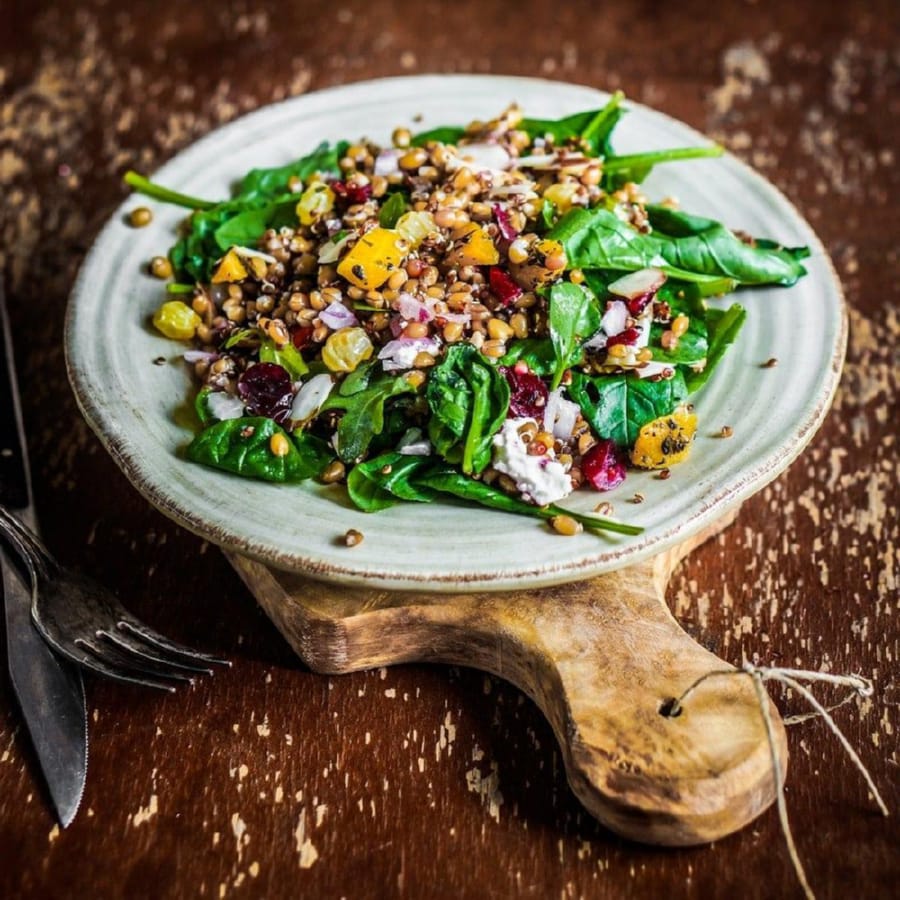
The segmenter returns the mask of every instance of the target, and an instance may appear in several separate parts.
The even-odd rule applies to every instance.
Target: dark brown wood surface
[[[695,553],[670,585],[670,603],[689,631],[722,657],[863,674],[876,680],[873,699],[842,706],[835,715],[896,811],[898,806],[898,592],[897,341],[900,334],[898,176],[900,13],[895,2],[681,3],[331,3],[95,2],[13,3],[0,9],[0,258],[14,326],[39,513],[48,542],[64,561],[78,563],[126,596],[134,611],[172,637],[226,654],[235,666],[170,697],[107,683],[88,683],[91,744],[88,784],[81,813],[65,833],[54,825],[5,675],[0,681],[0,897],[438,897],[763,898],[799,896],[774,811],[715,846],[675,851],[643,847],[612,836],[583,812],[567,787],[550,729],[531,703],[508,685],[474,671],[421,665],[330,678],[310,673],[296,659],[220,554],[153,511],[126,482],[79,417],[66,383],[61,340],[66,296],[85,249],[124,193],[118,177],[130,165],[150,171],[211,128],[261,104],[328,85],[384,75],[454,71],[529,74],[617,89],[702,129],[760,170],[791,197],[822,237],[842,278],[850,306],[851,346],[841,386],[826,425],[790,471],[743,506],[735,526]],[[800,854],[819,897],[894,897],[898,880],[896,825],[880,817],[861,780],[820,720],[790,727],[791,766],[786,794]],[[802,711],[797,699],[775,693],[784,713]]]

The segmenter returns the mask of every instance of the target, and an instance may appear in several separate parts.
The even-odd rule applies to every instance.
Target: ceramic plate
[[[150,317],[163,298],[162,284],[146,274],[147,259],[168,249],[184,211],[155,203],[153,225],[136,231],[124,223],[132,198],[117,211],[97,239],[75,283],[68,310],[66,346],[70,378],[85,417],[128,477],[149,501],[185,527],[219,545],[284,568],[339,582],[405,589],[501,588],[545,585],[599,574],[637,561],[688,537],[766,484],[788,466],[814,434],[830,405],[843,358],[847,326],[840,288],[820,241],[795,209],[771,184],[733,157],[659,166],[644,185],[651,199],[676,195],[685,209],[785,244],[810,246],[809,275],[792,288],[745,290],[740,297],[750,316],[737,342],[709,383],[694,398],[701,425],[690,458],[663,482],[649,473],[631,472],[623,485],[605,496],[579,491],[563,504],[588,512],[603,498],[614,503],[616,517],[646,529],[640,536],[556,535],[538,520],[449,503],[405,504],[372,515],[353,509],[340,488],[313,484],[282,486],[248,480],[185,462],[180,454],[193,434],[178,412],[193,389],[181,344],[165,339],[150,326]],[[216,131],[178,155],[153,176],[162,184],[202,197],[227,197],[232,184],[251,167],[283,164],[326,140],[365,137],[387,143],[394,127],[405,124],[416,130],[492,117],[514,100],[532,117],[552,118],[604,104],[608,96],[586,87],[533,79],[473,76],[427,76],[360,83],[300,97],[258,111]],[[617,152],[707,143],[701,134],[666,116],[632,103],[615,134]],[[365,540],[351,550],[341,540],[349,527],[362,531]],[[734,428],[731,440],[713,437],[725,424]],[[771,356],[780,360],[776,368],[760,367]],[[628,502],[639,491],[644,503]]]

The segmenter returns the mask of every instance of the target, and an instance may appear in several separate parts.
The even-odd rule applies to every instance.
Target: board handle
[[[510,681],[531,697],[547,717],[559,742],[571,788],[587,810],[616,833],[641,842],[675,846],[708,843],[742,828],[775,800],[772,748],[751,678],[742,676],[708,678],[693,692],[678,716],[665,715],[672,702],[703,674],[735,670],[691,639],[673,618],[664,602],[664,588],[677,555],[672,554],[589,580],[527,591],[444,594],[412,594],[344,587],[277,572],[240,557],[231,559],[260,602],[306,663],[317,672],[337,673],[420,660],[477,667]],[[775,752],[786,770],[787,752],[783,722],[770,703]]]

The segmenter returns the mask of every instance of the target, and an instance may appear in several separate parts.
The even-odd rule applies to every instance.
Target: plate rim
[[[426,590],[448,593],[475,586],[479,591],[500,591],[515,588],[535,588],[581,580],[641,562],[689,538],[771,483],[795,461],[825,420],[837,390],[848,342],[848,308],[842,285],[831,258],[812,226],[779,188],[727,149],[722,156],[765,195],[786,206],[809,235],[811,252],[823,260],[840,307],[840,319],[827,371],[815,404],[802,422],[752,469],[742,468],[692,514],[663,532],[608,549],[600,566],[595,559],[572,560],[556,565],[523,566],[514,577],[484,573],[391,572],[353,564],[343,565],[298,551],[288,553],[205,520],[155,485],[139,458],[133,458],[115,422],[109,422],[82,380],[75,340],[76,301],[85,288],[86,273],[108,235],[134,201],[129,195],[117,206],[94,239],[74,281],[67,304],[64,325],[64,347],[66,371],[81,414],[132,485],[154,507],[191,532],[228,552],[247,556],[273,567],[340,584],[400,590]],[[521,88],[574,87],[595,94],[600,101],[610,93],[583,83],[522,76],[455,74],[425,74],[372,79],[333,86],[266,104],[216,128],[183,148],[155,171],[158,175],[188,151],[197,152],[258,119],[310,100],[357,92],[368,87],[409,87],[430,82],[472,84],[488,82]],[[679,125],[700,143],[710,138],[686,122],[626,97],[629,106],[649,118]]]

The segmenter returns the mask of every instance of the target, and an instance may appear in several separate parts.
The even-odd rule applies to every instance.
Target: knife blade
[[[87,772],[87,721],[85,695],[80,671],[51,650],[34,627],[31,618],[31,591],[22,571],[15,565],[4,547],[0,543],[0,572],[2,576],[9,671],[12,685],[60,823],[65,828],[73,821],[81,801]],[[11,334],[2,283],[0,283],[0,503],[13,510],[33,529],[36,525],[20,402],[16,385]]]

